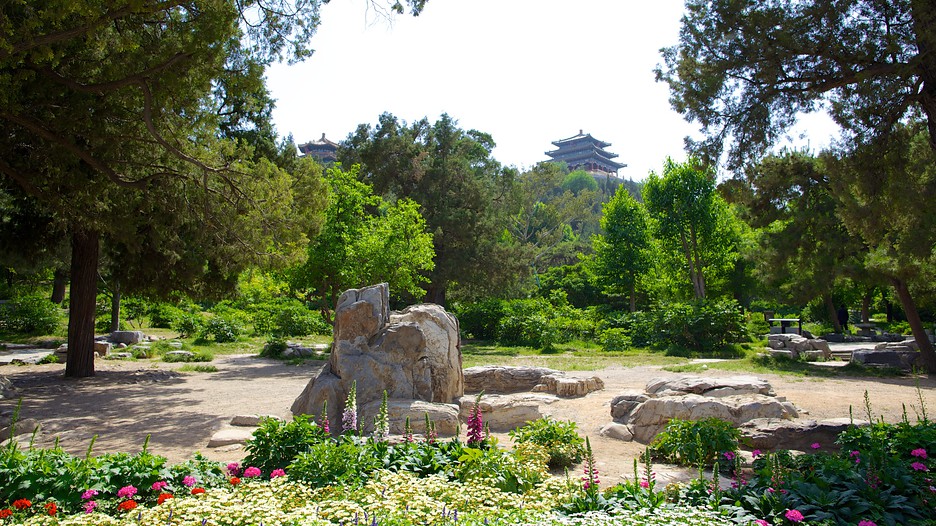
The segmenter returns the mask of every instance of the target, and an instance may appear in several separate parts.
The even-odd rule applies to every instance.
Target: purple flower
[[[137,494],[137,488],[131,485],[129,485],[118,489],[117,496],[121,498],[130,498]]]
[[[868,520],[863,520],[858,523],[858,526],[877,526],[877,525],[874,521]]]
[[[641,480],[639,483],[640,487],[643,488],[649,488],[649,482],[645,480]]]
[[[769,522],[763,519],[756,519],[754,522],[756,526],[771,526]]]
[[[468,430],[467,435],[467,441],[469,445],[473,445],[480,444],[483,439],[483,425],[482,414],[479,403],[480,401],[480,394],[474,405],[467,422],[467,426]]]
[[[821,448],[821,447],[820,443],[817,442],[812,444],[810,446],[812,449],[817,450]],[[793,510],[791,511],[795,511],[797,510]],[[798,511],[797,513],[799,513]]]
[[[285,471],[282,469],[276,469],[271,472],[270,477],[271,479],[279,477],[285,476]]]
[[[728,461],[732,461],[735,457],[735,453],[732,451],[727,451],[723,453],[723,455]]]
[[[236,462],[232,462],[227,464],[226,468],[231,477],[235,477],[239,474],[240,468],[239,463]]]
[[[911,464],[911,468],[916,471],[928,471],[928,469],[926,465],[922,463],[918,462],[915,462]]]
[[[81,498],[84,500],[88,500],[99,494],[98,490],[94,489],[88,489],[82,494]]]
[[[250,478],[255,477],[259,477],[262,473],[260,469],[252,466],[244,469],[244,477]]]
[[[86,514],[89,514],[93,512],[93,511],[97,505],[96,501],[92,500],[88,500],[84,505],[84,509]]]
[[[756,449],[752,451],[752,455],[755,459],[756,458],[762,454],[761,450],[757,449]],[[764,521],[765,523],[767,522],[765,521]]]
[[[185,476],[183,479],[183,484],[188,487],[192,487],[196,484],[196,480],[195,477],[191,476]]]
[[[342,432],[357,431],[358,425],[356,407],[356,381],[352,381],[352,385],[347,397],[344,409],[342,413]]]
[[[167,487],[168,486],[167,482],[163,481],[157,481],[152,484],[151,488],[155,491],[160,491]]]
[[[928,458],[926,450],[922,448],[919,448],[912,451],[911,452],[911,456],[916,457],[918,457],[924,460]]]
[[[792,522],[800,522],[804,520],[804,517],[800,511],[794,509],[786,510],[784,517]]]

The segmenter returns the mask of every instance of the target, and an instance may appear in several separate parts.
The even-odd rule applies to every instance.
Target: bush
[[[331,440],[322,428],[310,420],[309,415],[297,415],[289,422],[271,418],[263,419],[257,429],[246,443],[245,448],[248,454],[244,460],[245,465],[258,467],[266,474],[273,470],[287,468],[300,454],[310,451],[314,445]]]
[[[624,329],[618,328],[611,328],[602,332],[599,338],[599,343],[605,351],[624,351],[630,347],[630,339]]]
[[[286,336],[303,336],[311,334],[331,334],[332,327],[322,317],[319,313],[311,311],[300,301],[292,298],[281,298],[277,300],[264,303],[257,306],[252,310],[251,321],[255,334],[276,334]]]
[[[201,333],[204,325],[203,317],[199,314],[183,313],[180,317],[175,320],[172,326],[173,330],[178,331],[180,338],[189,338]]]
[[[725,453],[730,452],[732,457],[737,450],[740,432],[732,423],[715,418],[691,421],[674,418],[669,421],[664,431],[658,434],[650,444],[649,451],[653,459],[684,466],[712,466],[717,460],[723,465],[728,464]]]
[[[282,337],[277,335],[271,335],[265,343],[263,348],[260,353],[260,356],[271,358],[279,358],[286,350],[288,348],[286,340]]]
[[[156,303],[150,306],[148,313],[151,327],[162,328],[172,328],[177,321],[186,314],[183,310],[169,303]]]
[[[40,335],[55,333],[60,327],[63,319],[63,314],[61,309],[47,298],[39,295],[23,295],[15,298],[4,304],[0,304],[0,332],[9,332]]]
[[[212,337],[216,343],[224,343],[236,341],[241,331],[241,327],[232,319],[225,318],[218,316],[211,317],[200,332],[200,337],[205,338]]]
[[[464,336],[484,340],[495,340],[499,323],[506,313],[505,301],[496,299],[489,299],[478,303],[458,304],[453,307],[459,322],[460,329]]]
[[[585,441],[576,431],[576,423],[569,421],[556,421],[547,416],[537,420],[529,422],[521,427],[510,431],[509,435],[517,444],[530,443],[542,446],[549,456],[547,463],[550,469],[565,468],[582,461],[585,450]]]
[[[355,488],[363,484],[375,471],[383,466],[382,458],[376,455],[371,451],[352,442],[336,442],[331,439],[313,444],[308,452],[300,453],[288,469],[289,476],[294,479],[302,481],[316,487],[321,487],[332,484]]]
[[[555,321],[556,310],[548,301],[541,299],[528,299],[505,302],[506,312],[499,322],[495,334],[495,339],[498,344],[508,346],[527,346],[539,349],[553,349],[555,344],[563,342],[561,331]]]

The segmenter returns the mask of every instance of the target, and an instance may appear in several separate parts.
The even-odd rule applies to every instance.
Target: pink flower
[[[228,464],[227,464],[226,468],[228,472],[231,476],[236,476],[239,474],[239,470],[240,468],[238,463],[236,462],[232,462]]]
[[[276,469],[271,472],[270,477],[271,479],[279,477],[285,476],[285,471],[282,469]]]
[[[752,451],[752,456],[755,458],[761,455],[762,454],[761,450],[757,449],[756,449]],[[765,523],[767,522],[765,521],[764,521]],[[768,522],[767,524],[769,524]]]
[[[248,478],[260,476],[262,473],[260,469],[252,466],[247,468],[246,468],[243,475]]]
[[[735,457],[735,453],[732,451],[725,451],[723,455],[728,461],[732,461]]]
[[[911,464],[912,469],[916,471],[928,471],[928,469],[926,465],[922,463],[918,462],[915,462]]]
[[[810,447],[815,450],[817,450],[821,448],[821,447],[820,443],[817,442],[812,444],[811,445]],[[791,510],[794,511],[796,510]],[[797,513],[799,513],[798,511]]]
[[[769,522],[763,519],[756,519],[754,522],[756,526],[771,526]]]
[[[804,517],[800,511],[794,509],[786,510],[784,517],[792,522],[800,522],[804,520]]]
[[[912,451],[911,452],[911,456],[918,457],[924,460],[928,458],[926,450],[922,448],[919,448]]]
[[[89,514],[93,512],[93,511],[97,505],[96,501],[92,500],[88,500],[84,505],[84,509],[86,514]]]
[[[863,520],[858,523],[858,526],[877,526],[877,525],[874,521],[868,520]]]
[[[196,480],[195,477],[191,476],[185,476],[183,479],[183,484],[188,487],[192,487],[196,484]]]
[[[88,500],[99,494],[98,490],[92,489],[88,489],[82,494],[81,498],[84,500]]]
[[[641,488],[649,488],[649,482],[645,480],[641,480],[639,484]]]
[[[120,498],[130,498],[137,494],[137,488],[131,485],[123,487],[118,490],[117,495]]]
[[[160,491],[167,487],[168,486],[167,482],[163,481],[157,481],[152,484],[151,488],[155,491]]]

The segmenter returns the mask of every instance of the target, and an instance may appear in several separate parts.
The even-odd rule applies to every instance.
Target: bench
[[[779,328],[781,334],[789,333],[802,334],[802,323],[801,318],[770,318],[767,320],[770,325],[772,334],[773,332],[774,324],[779,322],[780,326]],[[796,329],[791,327],[791,326],[795,322],[797,325]]]
[[[876,333],[876,324],[873,322],[866,323],[855,323],[854,326],[859,329],[858,335],[862,336],[874,336]]]

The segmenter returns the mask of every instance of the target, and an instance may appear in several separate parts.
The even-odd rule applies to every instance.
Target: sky
[[[391,23],[369,10],[367,0],[334,0],[323,7],[321,24],[311,43],[316,53],[298,65],[277,64],[267,71],[267,83],[277,104],[272,116],[280,135],[292,134],[297,144],[319,139],[323,134],[339,143],[360,124],[375,124],[380,114],[388,112],[409,123],[425,117],[434,122],[445,112],[458,121],[459,127],[490,133],[497,145],[492,155],[500,162],[523,170],[548,159],[544,152],[554,149],[552,142],[584,132],[611,144],[606,150],[618,154],[617,161],[628,165],[618,172],[623,179],[643,180],[650,171],[660,172],[666,156],[684,160],[683,137],[698,134],[698,127],[683,120],[669,105],[667,84],[655,82],[653,68],[662,61],[660,48],[677,44],[683,0],[429,0],[420,17],[398,16]],[[832,127],[824,118],[812,118],[791,133],[792,144],[818,148],[828,143]]]

